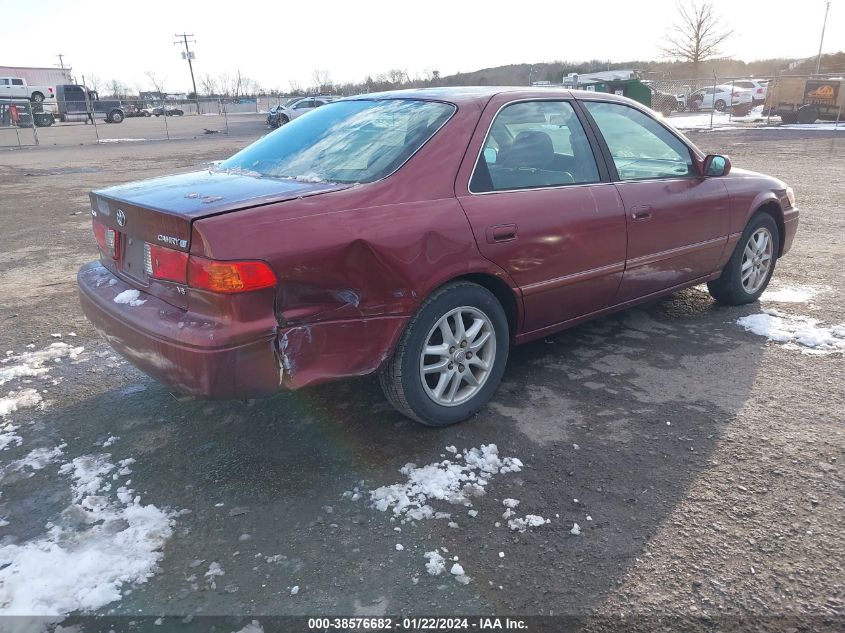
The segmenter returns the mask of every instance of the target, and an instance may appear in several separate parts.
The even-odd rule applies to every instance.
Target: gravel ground
[[[147,503],[170,513],[171,532],[147,581],[122,585],[122,597],[94,611],[101,615],[190,617],[177,630],[208,629],[199,616],[248,616],[214,622],[212,629],[229,632],[272,615],[488,614],[561,615],[580,618],[549,629],[620,630],[841,630],[845,616],[844,355],[808,355],[744,331],[734,321],[769,306],[830,325],[844,322],[842,257],[845,139],[817,133],[742,130],[691,135],[704,150],[729,152],[735,165],[774,174],[793,185],[803,214],[792,252],[777,265],[773,286],[809,286],[823,290],[808,302],[718,308],[700,287],[514,349],[503,383],[490,407],[466,423],[444,430],[426,429],[403,419],[385,403],[373,378],[347,381],[249,403],[178,399],[114,355],[82,318],[74,287],[75,269],[95,256],[86,196],[91,188],[177,171],[223,158],[265,132],[259,117],[242,117],[228,134],[202,135],[199,118],[185,118],[183,140],[56,146],[0,152],[0,195],[4,228],[0,237],[0,353],[39,350],[59,341],[86,348],[76,359],[53,363],[47,378],[15,379],[0,387],[4,391],[33,387],[42,389],[43,408],[25,408],[1,418],[19,438],[0,452],[0,549],[42,538],[48,523],[67,527],[68,548],[85,525],[67,523],[72,485],[64,465],[81,456],[108,453],[112,464],[131,457],[131,488]],[[368,491],[407,480],[399,468],[456,459],[445,447],[470,448],[490,444],[525,464],[519,472],[496,473],[469,508],[435,501],[433,507],[452,516],[408,522],[370,506]],[[438,549],[444,557],[458,556],[468,583],[451,575],[428,575],[424,553]],[[508,530],[503,499],[518,499],[517,515],[538,514],[550,522],[521,532]],[[39,470],[15,470],[15,459],[64,444],[62,453]],[[0,610],[10,592],[0,584]]]

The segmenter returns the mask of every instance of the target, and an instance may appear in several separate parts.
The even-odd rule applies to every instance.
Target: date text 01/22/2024
[[[308,618],[308,630],[315,631],[344,630],[381,631],[393,630],[420,631],[452,631],[475,630],[524,630],[528,628],[525,621],[518,618],[478,617],[474,618],[420,617],[401,618],[365,617],[350,617],[346,618]]]

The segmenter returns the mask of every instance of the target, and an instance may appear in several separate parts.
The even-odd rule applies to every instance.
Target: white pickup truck
[[[41,103],[45,101],[55,101],[55,88],[52,86],[40,86],[28,85],[24,79],[19,77],[0,77],[0,99],[5,98],[28,99],[35,103]]]

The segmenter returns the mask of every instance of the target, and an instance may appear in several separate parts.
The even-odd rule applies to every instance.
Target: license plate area
[[[124,254],[121,269],[128,276],[144,284],[148,284],[149,279],[145,267],[145,244],[144,240],[129,236],[125,236],[124,241]]]

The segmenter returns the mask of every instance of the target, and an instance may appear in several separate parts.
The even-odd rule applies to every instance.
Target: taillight
[[[243,292],[275,286],[277,282],[276,275],[267,263],[258,261],[217,261],[191,255],[188,260],[188,286],[220,293],[234,293]]]
[[[148,276],[155,278],[185,284],[187,280],[187,273],[188,255],[183,252],[145,243],[144,248],[144,267]]]
[[[96,240],[101,251],[106,256],[116,260],[119,258],[119,233],[96,220],[92,221],[93,230]]]

